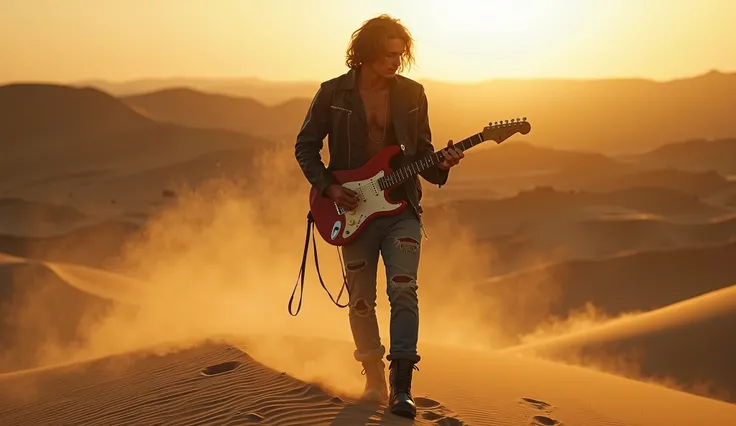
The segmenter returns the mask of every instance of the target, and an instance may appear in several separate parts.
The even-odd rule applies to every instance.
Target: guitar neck
[[[379,179],[379,185],[382,191],[398,185],[410,178],[422,172],[443,162],[445,158],[440,150],[393,171],[389,174]],[[477,133],[456,143],[453,146],[462,150],[463,152],[473,147],[478,145],[484,141],[482,133]]]

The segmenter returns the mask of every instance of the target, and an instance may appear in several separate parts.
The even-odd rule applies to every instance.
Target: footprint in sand
[[[414,400],[420,415],[422,419],[428,420],[437,425],[444,426],[461,426],[466,424],[465,422],[449,415],[450,411],[439,402],[433,399],[425,397],[415,397]]]
[[[551,410],[552,406],[549,404],[543,401],[530,398],[521,398],[521,403],[528,405],[536,409],[544,411],[549,413]]]
[[[439,412],[435,411],[427,411],[420,414],[423,419],[432,421],[434,424],[442,426],[462,426],[467,424],[463,421],[451,416],[447,416]]]
[[[434,422],[434,423],[440,426],[464,426],[467,424],[464,422],[454,417],[444,417],[440,419]]]
[[[558,426],[562,424],[558,421],[549,417],[545,416],[534,416],[532,419],[531,425],[538,426]]]
[[[234,370],[238,368],[242,363],[238,361],[229,361],[226,362],[210,366],[207,367],[201,371],[201,374],[205,376],[213,376],[223,374]]]
[[[426,420],[435,421],[439,420],[444,418],[444,415],[441,414],[434,411],[426,411],[421,414],[421,417]]]
[[[442,405],[437,401],[429,398],[423,397],[415,397],[414,402],[418,409],[435,409],[440,407]]]

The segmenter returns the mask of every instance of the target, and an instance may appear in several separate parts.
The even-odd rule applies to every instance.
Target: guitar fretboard
[[[441,163],[446,159],[440,150],[395,170],[389,174],[377,180],[382,191],[400,184],[413,176]],[[459,147],[463,152],[483,142],[484,142],[483,135],[479,132],[454,144],[454,147]]]

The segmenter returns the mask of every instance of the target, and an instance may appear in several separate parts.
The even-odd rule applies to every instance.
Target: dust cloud
[[[177,187],[178,201],[151,218],[141,235],[124,243],[122,255],[110,264],[112,269],[134,278],[135,283],[96,282],[99,295],[112,288],[127,287],[127,297],[136,303],[100,301],[95,295],[63,294],[51,289],[68,287],[56,276],[43,278],[46,287],[28,292],[22,302],[14,308],[12,320],[31,331],[10,352],[34,359],[34,366],[74,362],[117,354],[137,352],[163,354],[196,346],[207,340],[239,347],[265,365],[322,386],[337,394],[356,395],[363,387],[362,367],[352,358],[352,337],[348,322],[348,309],[335,307],[318,282],[310,242],[302,309],[296,318],[286,311],[301,262],[307,222],[309,188],[295,162],[290,146],[277,146],[254,160],[255,167],[244,171],[244,179],[215,179],[193,188]],[[452,346],[480,350],[535,343],[600,325],[615,319],[590,304],[563,317],[549,317],[550,307],[560,298],[565,274],[548,275],[537,273],[530,279],[523,275],[510,286],[496,286],[494,267],[503,254],[487,240],[482,241],[450,211],[425,215],[428,239],[423,240],[419,276],[420,320],[419,354],[425,344]],[[651,381],[655,379],[640,376],[636,357],[607,354],[579,356],[573,354],[561,361]],[[330,292],[336,297],[343,283],[337,250],[316,236],[321,273]],[[384,267],[379,265],[377,314],[384,344],[388,344],[389,308]],[[57,317],[73,312],[73,318],[64,323],[63,335],[45,307],[53,300],[58,304]],[[542,272],[549,259],[531,258]],[[534,323],[531,333],[513,334]],[[679,387],[665,378],[656,380],[672,387]],[[293,306],[298,304],[299,288]]]
[[[135,293],[135,307],[120,302],[106,310],[105,315],[86,318],[79,323],[78,332],[82,344],[59,350],[57,342],[49,341],[42,351],[44,363],[73,361],[139,350],[163,344],[170,348],[187,348],[207,338],[231,342],[235,337],[251,338],[248,352],[260,362],[303,379],[312,379],[338,391],[355,392],[362,386],[361,367],[352,357],[352,352],[320,347],[324,356],[306,363],[297,353],[285,351],[279,340],[294,337],[304,339],[323,338],[352,343],[347,308],[341,309],[332,304],[317,280],[311,244],[308,259],[302,309],[296,318],[287,313],[287,303],[296,280],[301,260],[307,221],[309,187],[296,164],[290,147],[278,147],[258,158],[247,179],[215,179],[195,188],[177,188],[178,202],[151,218],[142,237],[125,242],[123,253],[110,267],[140,281]],[[429,240],[422,240],[422,256],[419,274],[420,320],[420,345],[428,343],[479,348],[491,348],[498,333],[485,319],[494,308],[488,299],[479,300],[472,284],[491,273],[489,263],[482,260],[492,248],[480,246],[458,220],[443,217],[427,229]],[[337,295],[342,284],[341,270],[336,249],[316,237],[320,268],[326,284],[333,295]],[[384,343],[388,343],[388,306],[384,268],[379,266],[377,313]]]

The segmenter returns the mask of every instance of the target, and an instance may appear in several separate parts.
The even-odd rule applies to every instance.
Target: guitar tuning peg
[[[523,117],[523,121],[526,121],[528,119],[525,117]]]
[[[507,120],[505,120],[506,123],[510,123],[509,122],[508,118]]]

